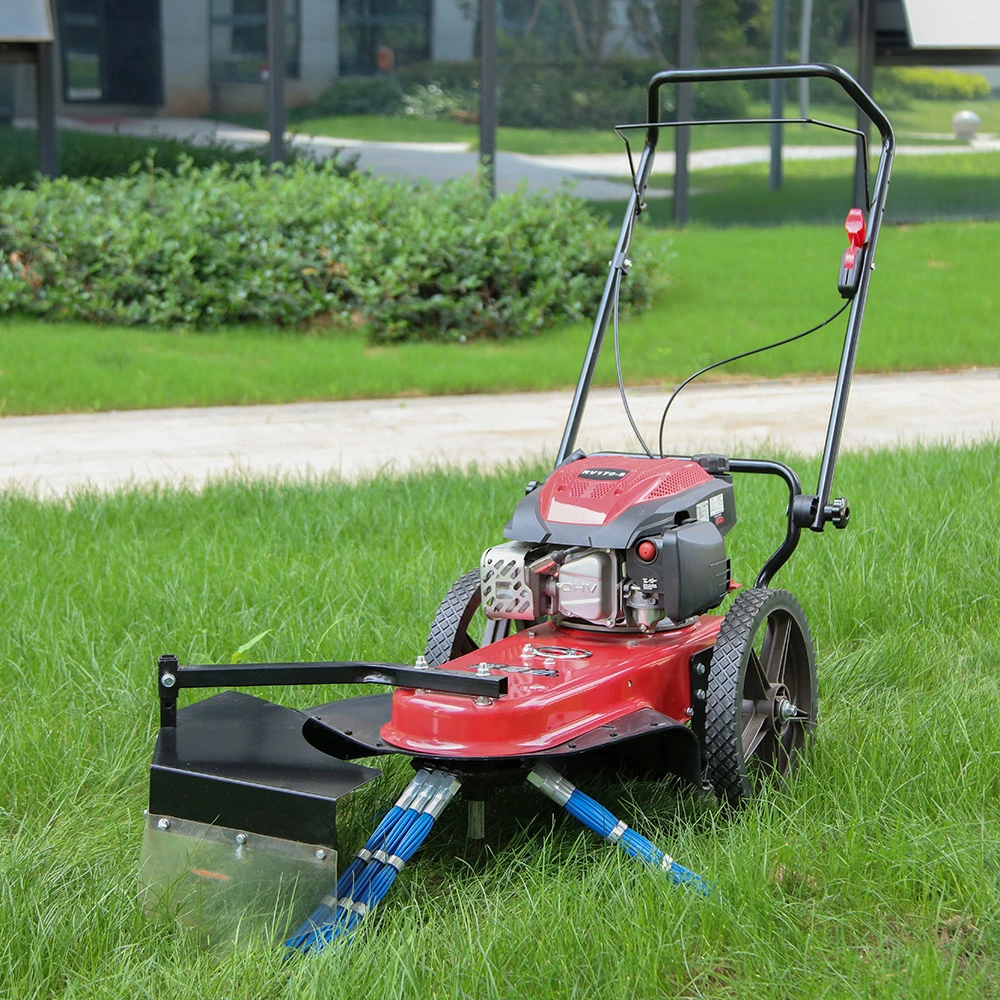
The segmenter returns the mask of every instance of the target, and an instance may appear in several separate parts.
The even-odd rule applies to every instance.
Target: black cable
[[[641,446],[649,458],[654,458],[653,454],[641,434],[632,415],[627,399],[623,378],[620,355],[619,336],[619,293],[624,271],[619,268],[613,292],[613,315],[614,351],[620,395],[627,418]]]
[[[659,426],[658,441],[659,453],[662,458],[664,453],[663,442],[663,435],[666,418],[671,405],[681,390],[696,378],[709,371],[726,364],[775,348],[794,342],[823,328],[837,318],[850,304],[852,300],[848,299],[830,316],[820,323],[805,331],[777,342],[747,351],[711,364],[697,371],[684,380],[673,392],[663,410]]]

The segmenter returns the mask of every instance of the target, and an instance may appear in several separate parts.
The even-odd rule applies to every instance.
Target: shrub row
[[[988,80],[983,75],[944,68],[922,67],[892,67],[876,76],[876,87],[881,80],[886,78],[913,98],[940,100],[975,100],[989,97],[991,88]]]
[[[34,190],[0,190],[0,311],[129,324],[214,326],[239,323],[368,323],[375,340],[517,336],[535,333],[551,323],[591,314],[600,298],[613,238],[606,227],[565,191],[550,197],[520,194],[490,199],[473,178],[439,187],[392,182],[358,173],[341,178],[334,167],[302,163],[271,172],[256,164],[200,170],[187,163],[176,173],[147,168],[120,179],[41,181]],[[642,305],[649,293],[649,273],[637,265],[622,291],[629,303]]]
[[[240,148],[221,142],[188,142],[174,138],[147,138],[127,135],[90,133],[73,130],[61,130],[58,134],[59,168],[62,175],[68,177],[113,177],[131,173],[135,164],[150,158],[162,169],[176,171],[180,164],[189,162],[198,167],[207,167],[217,162],[233,165],[244,163],[268,163],[267,146]],[[33,184],[38,177],[37,138],[34,130],[0,127],[0,185]],[[353,171],[357,157],[340,157],[335,162],[339,171],[346,174]],[[292,160],[302,155],[294,147],[288,147],[287,154]]]
[[[646,87],[651,76],[663,67],[659,61],[646,59],[613,59],[596,66],[573,62],[551,63],[517,61],[502,62],[499,69],[499,121],[504,126],[554,128],[605,128],[625,122],[645,120]],[[341,78],[332,82],[319,100],[322,110],[330,115],[371,114],[390,116],[407,113],[425,118],[478,112],[479,63],[428,62],[411,66],[393,76]],[[990,85],[982,75],[928,67],[878,68],[874,93],[881,105],[895,110],[908,108],[914,99],[971,100],[989,97]],[[768,101],[767,83],[695,85],[695,115],[703,117],[744,117],[750,96]],[[837,86],[822,90],[824,98],[838,104],[851,104],[849,99]],[[663,118],[670,121],[674,112],[672,89],[662,91]]]
[[[876,67],[873,94],[878,103],[887,110],[897,111],[910,109],[915,99],[962,101],[982,99],[990,96],[991,88],[987,79],[979,74],[934,67]],[[824,98],[841,105],[851,105],[851,101],[839,87],[830,87],[828,91],[824,91]]]
[[[664,66],[657,60],[617,59],[595,66],[579,62],[549,63],[509,61],[499,67],[499,121],[504,126],[534,128],[606,128],[622,123],[646,120],[646,87],[651,76]],[[425,63],[403,70],[396,77],[340,78],[331,83],[319,100],[322,112],[333,115],[361,114],[396,115],[413,108],[420,116],[431,96],[443,115],[459,110],[478,111],[478,62],[459,63]],[[695,85],[695,112],[702,117],[737,117],[745,114],[748,98],[746,89],[740,84]],[[663,89],[663,115],[667,121],[673,117],[673,95],[670,88]]]

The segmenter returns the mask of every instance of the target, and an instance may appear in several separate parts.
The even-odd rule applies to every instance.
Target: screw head
[[[170,826],[170,820],[162,816],[157,822],[157,828],[162,831],[168,830]]]
[[[491,670],[489,665],[485,663],[480,663],[477,668],[477,676],[482,677],[486,677],[490,676]]]
[[[315,851],[315,856],[317,860],[322,861],[326,859],[327,853],[324,849],[320,848]]]
[[[425,656],[421,654],[416,657],[414,665],[416,669],[427,669],[429,665],[427,660]]]
[[[701,676],[705,674],[706,670],[706,665],[702,662],[697,662],[695,668],[697,674]]]
[[[706,692],[701,689],[696,689],[694,693],[695,700],[702,701],[706,701]]]
[[[236,844],[242,846],[246,844],[248,840],[247,834],[242,833],[238,833],[235,838]]]
[[[168,672],[162,675],[160,681],[161,685],[166,688],[172,688],[176,683],[176,676]]]

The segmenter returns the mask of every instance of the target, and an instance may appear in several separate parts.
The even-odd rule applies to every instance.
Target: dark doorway
[[[57,0],[56,5],[59,22],[63,75],[64,101],[109,104],[162,105],[163,99],[162,35],[159,0]]]

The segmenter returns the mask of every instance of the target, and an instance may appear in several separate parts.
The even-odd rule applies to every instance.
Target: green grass
[[[953,135],[952,118],[958,110],[971,110],[980,116],[979,134],[1000,134],[1000,100],[989,98],[981,100],[964,101],[958,100],[915,100],[910,108],[903,110],[891,110],[887,112],[900,141],[907,141],[915,136],[928,133]]]
[[[690,219],[695,223],[716,226],[782,225],[792,223],[842,223],[853,191],[853,158],[784,162],[783,185],[778,191],[768,190],[768,163],[691,171]],[[885,217],[887,222],[919,222],[937,219],[994,219],[1000,217],[1000,152],[896,157],[893,167]],[[648,216],[655,226],[672,225],[674,200],[669,196],[648,198]],[[620,217],[623,211],[619,202],[593,202],[589,203],[611,221]],[[672,188],[673,176],[669,173],[654,174],[652,188]]]
[[[709,903],[622,859],[528,792],[505,792],[487,806],[491,850],[476,854],[465,845],[462,805],[453,808],[351,948],[290,965],[260,939],[225,957],[207,953],[167,915],[143,916],[136,881],[148,765],[156,724],[153,672],[156,654],[175,650],[186,663],[223,660],[259,630],[274,630],[254,652],[278,659],[329,657],[413,658],[444,588],[496,539],[531,470],[387,480],[351,487],[336,483],[215,485],[200,493],[139,490],[42,504],[8,495],[0,499],[1,688],[5,694],[0,763],[0,996],[24,1000],[162,996],[286,998],[513,997],[746,997],[982,998],[1000,996],[1000,742],[995,721],[1000,713],[1000,608],[990,567],[1000,566],[1000,537],[995,529],[1000,445],[845,456],[836,483],[856,512],[850,530],[807,537],[778,581],[803,601],[817,640],[821,691],[818,736],[794,781],[736,815],[651,783],[581,782],[632,824],[717,885],[722,901]],[[736,576],[749,577],[781,533],[781,489],[749,479],[737,481],[740,522],[729,538]],[[405,781],[403,765],[348,807],[342,850],[352,851]],[[285,703],[307,705],[331,696],[326,690],[280,692]]]
[[[583,322],[536,337],[461,344],[368,345],[362,332],[310,335],[259,329],[199,333],[46,323],[7,318],[0,325],[0,413],[11,414],[561,388],[574,384],[590,325]],[[840,218],[828,226],[751,230],[692,229],[676,233],[643,232],[642,252],[666,261],[671,283],[656,295],[651,310],[623,320],[621,338],[626,379],[632,384],[672,384],[703,364],[808,328],[837,308],[835,276],[844,241]],[[993,267],[1000,223],[885,227],[879,249],[879,269],[873,281],[859,360],[860,370],[876,371],[999,365],[1000,343],[994,333],[997,301]],[[752,358],[722,371],[724,375],[778,376],[832,371],[839,357],[840,323],[798,344]],[[596,376],[598,385],[615,384],[610,338]]]
[[[470,149],[478,149],[479,127],[474,124],[463,124],[449,120],[423,120],[372,115],[338,116],[323,115],[307,107],[289,112],[290,129],[298,133],[373,141],[440,142],[466,142]],[[938,142],[927,135],[952,135],[951,118],[957,110],[968,108],[980,115],[980,134],[1000,133],[1000,100],[989,99],[966,102],[915,100],[910,108],[888,112],[899,142]],[[499,150],[540,155],[622,152],[623,144],[610,127],[621,122],[610,122],[608,129],[580,129],[564,130],[499,127],[496,137]],[[692,131],[692,149],[703,149],[768,143],[768,126],[715,126]],[[845,141],[842,134],[816,127],[791,125],[785,131],[785,142],[791,145],[823,145]],[[812,105],[812,116],[854,128],[855,115],[844,106]],[[256,112],[226,116],[231,120],[254,128],[266,128],[264,116]],[[770,112],[769,104],[756,102],[750,105],[746,117],[768,117]],[[799,117],[797,101],[788,101],[785,112],[787,117]],[[672,137],[666,131],[664,141],[672,147]]]
[[[443,120],[425,121],[403,117],[352,116],[324,116],[297,120],[291,127],[297,133],[359,140],[393,142],[465,142],[472,151],[479,148],[479,126]],[[498,127],[496,147],[502,151],[534,155],[552,155],[590,153],[624,153],[624,144],[611,126],[621,122],[614,122],[606,129],[555,129]],[[692,149],[705,149],[768,143],[767,126],[708,126],[692,132]],[[808,126],[789,126],[785,139],[791,144],[823,145],[844,142],[843,134],[826,129]],[[853,125],[846,113],[824,110],[823,115],[830,121]],[[644,134],[639,130],[630,134],[632,145],[641,147]],[[754,106],[749,115],[763,116],[769,113],[767,108]],[[669,129],[663,132],[663,142],[672,149],[673,139]],[[261,128],[258,118],[246,118],[244,122]]]

